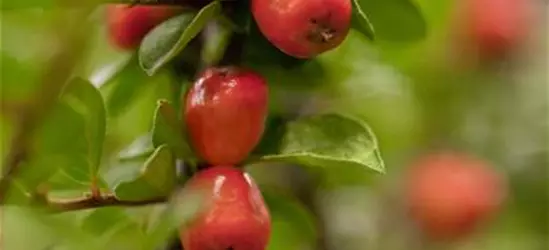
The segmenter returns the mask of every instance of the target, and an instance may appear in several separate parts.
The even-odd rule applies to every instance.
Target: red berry
[[[244,160],[251,151],[258,143],[262,135],[268,107],[268,92],[266,81],[259,75],[251,71],[232,67],[224,67],[220,68],[211,68],[205,71],[194,84],[187,95],[184,115],[192,144],[199,155],[211,165],[234,165]]]
[[[109,4],[107,7],[107,22],[110,39],[113,44],[119,48],[128,50],[137,48],[146,34],[159,24],[171,17],[175,16],[178,12],[179,8],[168,6],[131,6],[124,4]]]
[[[463,32],[465,45],[477,55],[479,59],[486,60],[500,59],[508,55],[518,47],[526,38],[528,27],[529,27],[530,9],[529,1],[517,0],[466,0],[461,3],[456,24],[460,26]]]
[[[185,189],[193,191],[206,192],[209,206],[198,214],[188,227],[182,229],[180,237],[185,250],[265,250],[269,240],[271,228],[271,219],[263,198],[253,179],[247,174],[236,168],[229,166],[218,166],[209,168],[198,173],[186,184]]]
[[[490,217],[500,206],[504,196],[504,187],[501,177],[486,163],[466,155],[446,152],[428,155],[421,158],[412,166],[407,184],[407,196],[411,214],[425,234],[432,239],[445,240],[459,238],[471,233]]]
[[[310,58],[324,52],[335,48],[343,42],[349,31],[352,11],[351,0],[252,0],[251,5],[252,13],[260,30],[267,39],[276,47],[288,55],[298,58]]]

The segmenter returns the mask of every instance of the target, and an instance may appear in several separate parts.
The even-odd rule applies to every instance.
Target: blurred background
[[[417,6],[427,23],[426,37],[418,41],[405,42],[378,40],[372,42],[354,30],[340,47],[311,61],[293,66],[267,57],[264,63],[253,61],[248,63],[270,81],[272,113],[292,117],[320,112],[337,111],[360,117],[369,124],[376,135],[387,174],[348,168],[323,169],[319,174],[297,166],[277,165],[254,165],[246,167],[261,187],[273,218],[273,231],[268,250],[334,249],[341,250],[367,249],[388,250],[412,249],[489,250],[549,250],[549,210],[548,99],[549,95],[548,66],[548,26],[546,1],[531,1],[530,21],[519,29],[525,32],[523,42],[506,58],[485,62],[460,49],[465,42],[458,38],[459,28],[470,16],[459,16],[460,1],[440,0],[417,0]],[[119,174],[111,159],[136,143],[149,131],[157,99],[173,98],[174,86],[180,87],[179,70],[187,66],[186,58],[192,58],[192,45],[185,51],[180,63],[151,77],[141,70],[133,53],[114,48],[107,37],[103,7],[88,12],[75,8],[19,8],[7,0],[1,4],[11,7],[1,11],[1,30],[2,158],[6,157],[19,124],[17,116],[24,112],[25,105],[45,93],[40,84],[47,82],[42,75],[55,67],[58,75],[47,75],[54,80],[74,75],[89,79],[100,91],[107,106],[107,131],[104,144],[101,171],[108,185]],[[414,188],[406,185],[418,159],[441,151],[453,153],[457,159],[466,158],[478,159],[503,180],[500,188],[505,197],[501,204],[473,233],[455,240],[437,241],[426,236],[408,207],[409,193]],[[104,245],[99,249],[141,249],[139,228],[156,213],[157,205],[138,208],[104,208],[74,212],[48,217],[17,206],[5,206],[1,218],[1,246],[5,249],[73,249],[86,244],[82,239],[101,238]],[[459,190],[449,188],[440,180],[426,188],[443,196],[459,196]],[[68,124],[60,124],[52,138],[65,138]],[[177,238],[156,249],[181,249]],[[84,38],[64,37],[67,30],[85,34]],[[49,61],[57,53],[68,53],[63,61]],[[79,190],[85,184],[71,184],[71,190]],[[67,248],[58,242],[74,241]],[[64,40],[74,41],[75,46],[68,46]],[[486,7],[487,13],[501,9]],[[87,232],[86,236],[79,235],[79,231]],[[59,177],[59,183],[69,183]],[[39,171],[29,176],[44,174]],[[473,194],[484,190],[472,190]]]

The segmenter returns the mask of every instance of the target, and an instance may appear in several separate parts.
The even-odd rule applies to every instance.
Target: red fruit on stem
[[[109,35],[109,37],[112,43],[119,48],[128,50],[137,48],[144,37],[150,31],[157,25],[179,13],[180,8],[169,6],[132,6],[124,4],[109,4],[107,7],[107,20]]]
[[[459,42],[464,43],[482,60],[487,60],[500,59],[508,55],[513,51],[526,39],[527,31],[529,26],[530,10],[529,1],[517,0],[466,0],[458,3],[460,4],[456,22],[464,39]]]
[[[343,42],[349,31],[352,11],[351,0],[251,0],[251,7],[252,13],[260,30],[267,39],[276,47],[288,55],[298,58],[310,58],[324,52],[335,48]]]
[[[263,133],[268,107],[268,90],[266,82],[261,76],[251,71],[234,67],[209,68],[197,80],[187,94],[184,115],[191,141],[194,148],[200,156],[210,164],[215,165],[234,165],[244,160],[251,151],[258,143]]]
[[[207,207],[199,213],[189,225],[181,230],[180,238],[185,250],[265,250],[268,243],[271,229],[271,218],[262,196],[254,181],[249,175],[234,167],[228,166],[215,166],[197,173],[185,186],[185,190],[196,190],[208,194]]]
[[[407,197],[411,215],[425,235],[436,240],[450,240],[459,238],[471,233],[496,212],[503,200],[505,191],[503,180],[487,163],[463,154],[445,152],[421,157],[412,167],[407,180]]]

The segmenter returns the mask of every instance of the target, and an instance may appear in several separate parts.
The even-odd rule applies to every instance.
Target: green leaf
[[[182,51],[186,46],[205,26],[208,22],[218,16],[221,11],[221,4],[217,1],[213,1],[202,9],[197,13],[185,13],[166,21],[153,29],[143,40],[139,49],[139,59],[141,67],[150,75],[154,74],[162,67]]]
[[[76,78],[73,82],[69,83],[63,94],[62,99],[70,105],[75,110],[85,118],[86,128],[83,135],[88,144],[88,159],[90,166],[90,174],[95,175],[100,164],[102,154],[103,144],[105,138],[106,124],[106,113],[102,97],[99,91],[90,83],[80,78]]]
[[[192,161],[194,158],[191,147],[186,143],[186,136],[184,132],[184,124],[179,121],[177,114],[175,110],[167,100],[159,100],[157,104],[157,108],[155,112],[152,133],[152,139],[154,147],[157,147],[161,145],[166,144],[172,149],[177,157],[186,161]]]
[[[288,250],[311,249],[315,249],[317,236],[317,232],[314,217],[308,210],[293,197],[268,189],[262,188],[262,194],[269,209],[272,219],[272,231],[267,250]]]
[[[77,78],[67,85],[57,104],[34,136],[32,148],[33,153],[30,161],[26,163],[24,172],[21,176],[22,183],[30,188],[48,179],[59,171],[63,172],[79,182],[90,183],[96,176],[101,159],[106,126],[105,111],[101,95],[95,87],[85,80]]]
[[[229,44],[230,39],[232,36],[232,32],[231,28],[224,24],[220,22],[211,22],[204,31],[204,42],[203,47],[201,53],[201,58],[202,64],[206,66],[215,65],[222,59],[226,51]]]
[[[412,0],[354,0],[355,13],[359,14],[363,12],[363,17],[368,17],[375,30],[376,39],[395,42],[404,42],[413,41],[424,38],[426,34],[426,22],[422,14],[416,5]],[[363,33],[367,30],[367,23],[358,19],[360,25],[353,26]]]
[[[198,190],[189,191],[189,190],[182,189],[175,194],[167,205],[159,206],[151,216],[150,225],[147,230],[146,241],[145,245],[142,249],[156,249],[168,240],[179,230],[183,230],[186,225],[190,224],[192,220],[203,208],[206,202],[206,194]]]
[[[135,99],[140,97],[148,84],[151,84],[151,80],[140,68],[136,57],[135,57],[108,80],[102,87],[103,88],[108,86],[109,90],[109,94],[105,96],[106,109],[109,117],[115,117],[119,116],[125,112],[133,102]]]
[[[130,180],[124,181],[115,186],[114,191],[117,198],[124,200],[139,200],[155,198],[167,196],[172,191],[176,184],[176,175],[175,162],[171,152],[166,145],[162,145],[156,149],[156,150],[147,161],[146,161],[139,174]]]
[[[358,31],[363,34],[368,38],[373,41],[375,37],[375,31],[373,26],[367,15],[364,12],[359,4],[359,0],[352,0],[353,6],[352,27]]]
[[[385,171],[384,163],[381,157],[375,136],[369,127],[361,121],[338,114],[323,114],[299,119],[287,124],[278,152],[260,158],[265,161],[275,161],[314,167],[336,168],[353,167],[365,167],[381,173]]]

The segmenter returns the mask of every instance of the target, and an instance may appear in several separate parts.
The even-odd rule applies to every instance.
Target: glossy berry
[[[343,42],[349,31],[352,11],[351,0],[252,0],[251,5],[252,13],[255,19],[259,29],[268,40],[276,47],[288,55],[298,58],[310,58],[326,51],[332,50]]]
[[[193,147],[202,158],[212,165],[234,165],[243,161],[258,143],[262,135],[268,107],[268,90],[265,80],[259,75],[251,71],[234,67],[224,67],[220,68],[210,68],[201,75],[187,94],[184,116]]]
[[[460,238],[473,232],[494,213],[500,206],[504,196],[504,186],[501,178],[487,163],[463,154],[446,152],[424,156],[411,167],[407,182],[406,191],[411,215],[425,235],[434,240],[450,240]]]
[[[207,196],[206,205],[203,210],[197,214],[193,221],[181,230],[180,237],[185,250],[265,250],[268,243],[271,229],[271,219],[263,198],[253,179],[247,174],[232,166],[215,166],[197,173],[185,186],[186,190],[201,192]]]
[[[107,7],[107,19],[109,38],[114,45],[119,48],[129,50],[137,48],[146,34],[159,24],[180,12],[179,8],[168,6],[139,6],[141,5],[132,6],[124,4],[109,4]]]
[[[507,56],[511,53],[526,39],[527,31],[529,27],[530,9],[529,1],[517,0],[465,0],[460,2],[459,11],[456,18],[456,22],[463,36],[460,42],[478,58],[484,61],[491,60],[498,60]]]

